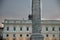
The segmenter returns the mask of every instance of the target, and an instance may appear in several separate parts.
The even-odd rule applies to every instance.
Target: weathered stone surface
[[[41,19],[40,12],[40,0],[32,0],[32,32],[35,33],[40,32],[41,28],[41,24],[40,26],[41,23]]]
[[[42,30],[41,25],[41,15],[40,4],[40,0],[32,0],[32,34],[30,40],[44,40],[44,38],[41,34],[41,28]]]
[[[42,34],[32,34],[31,38],[29,39],[32,40],[44,40],[44,36],[43,38]]]

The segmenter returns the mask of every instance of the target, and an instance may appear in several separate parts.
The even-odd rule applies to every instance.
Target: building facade
[[[2,30],[3,32],[3,27],[0,27],[0,40],[3,40],[3,35]]]
[[[4,23],[3,35],[3,39],[6,40],[30,40],[30,37],[32,33],[32,21],[30,20],[10,20],[6,19],[5,21],[4,19],[3,25]],[[42,28],[41,33],[43,34],[44,38],[44,40],[60,40],[59,37],[60,39],[60,20],[42,20],[41,23]]]

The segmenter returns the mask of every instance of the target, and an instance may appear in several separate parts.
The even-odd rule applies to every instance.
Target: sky
[[[18,19],[22,20],[23,18],[27,20],[28,19],[28,15],[31,14],[32,10],[31,9],[32,4],[32,0],[0,0],[0,24],[3,23],[1,22],[5,20],[3,19]],[[41,0],[41,15],[42,17],[40,18],[49,19],[60,19],[60,0]]]
[[[60,19],[60,0],[42,0],[42,18],[51,19]]]

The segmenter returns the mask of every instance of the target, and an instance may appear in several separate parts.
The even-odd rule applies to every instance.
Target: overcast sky
[[[9,19],[13,18],[16,19],[14,18],[19,19],[24,19],[22,18],[27,19],[28,19],[28,15],[31,14],[31,8],[32,0],[0,0],[0,22],[1,24],[2,20],[9,18],[11,18]],[[49,19],[60,19],[60,2],[59,4],[60,0],[42,0],[42,13],[41,14],[42,18]]]

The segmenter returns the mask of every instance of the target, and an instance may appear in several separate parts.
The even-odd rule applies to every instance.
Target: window
[[[13,38],[13,40],[16,40],[16,38]]]
[[[16,23],[16,21],[13,22]]]
[[[16,31],[16,28],[14,26],[14,31]]]
[[[59,30],[60,32],[60,28],[59,26]]]
[[[7,27],[7,31],[9,31],[9,27]]]
[[[25,35],[28,37],[29,37],[29,34]]]
[[[48,27],[46,27],[46,31],[48,31]]]
[[[54,33],[53,36],[54,37],[55,37]]]
[[[15,37],[15,34],[13,34],[13,37]]]
[[[22,31],[22,27],[20,27],[20,31]]]
[[[60,39],[60,35],[59,33],[59,37]]]
[[[20,34],[20,37],[22,37],[22,34]]]
[[[27,27],[27,31],[29,31],[29,27]]]
[[[46,34],[46,37],[48,37],[48,34]]]
[[[6,37],[10,36],[8,35],[7,33]]]
[[[53,26],[52,31],[55,31],[55,28]]]
[[[4,22],[9,23],[9,21],[7,20]]]
[[[60,40],[60,38],[58,39]]]

